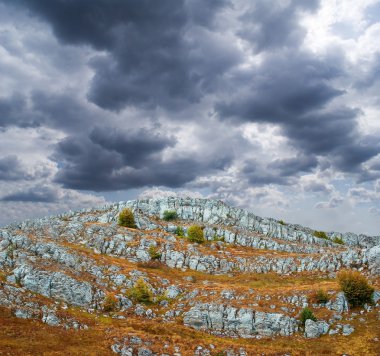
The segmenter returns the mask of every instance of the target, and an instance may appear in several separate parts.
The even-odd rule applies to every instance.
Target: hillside
[[[261,218],[248,211],[231,207],[219,201],[173,197],[153,200],[134,200],[12,225],[0,229],[0,323],[0,354],[19,355],[37,354],[104,355],[118,354],[123,355],[307,355],[326,354],[375,355],[380,354],[380,237],[332,232],[326,233],[272,219]],[[335,273],[342,269],[359,270],[374,287],[373,304],[352,309],[340,289]],[[136,228],[118,226],[119,212],[128,207],[134,212]],[[189,241],[187,231],[191,225],[201,225],[206,241],[200,244]],[[307,321],[305,331],[300,324],[298,315],[306,305],[312,309],[318,321]],[[321,289],[329,296],[324,303],[318,303],[314,294]],[[173,212],[166,222],[163,218],[165,212]]]

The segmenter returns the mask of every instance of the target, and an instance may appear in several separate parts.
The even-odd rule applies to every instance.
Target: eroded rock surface
[[[61,327],[81,330],[91,326],[77,319],[76,315],[92,315],[91,323],[102,318],[117,319],[121,323],[132,318],[160,323],[176,323],[218,336],[253,338],[289,336],[299,332],[307,338],[315,338],[328,333],[332,337],[337,334],[349,336],[354,330],[346,321],[353,314],[343,293],[335,289],[335,284],[330,282],[341,268],[357,269],[375,280],[380,273],[379,248],[380,237],[331,232],[324,238],[317,237],[312,229],[259,217],[250,212],[228,206],[222,202],[202,199],[163,198],[165,199],[131,201],[112,204],[99,208],[67,213],[58,216],[19,223],[0,229],[0,307],[7,308],[18,318],[38,320],[52,327]],[[125,340],[112,344],[112,351],[121,354],[150,354],[152,345],[148,343],[133,343],[139,339],[126,336]],[[326,320],[306,321],[305,330],[300,331],[298,318],[302,309],[308,306],[327,314]],[[309,282],[323,279],[330,286],[328,303],[313,304],[310,299],[318,285]],[[118,214],[125,207],[132,208],[138,229],[121,228],[117,223]],[[196,224],[202,227],[206,240],[204,244],[191,243],[186,237],[189,226]],[[292,277],[302,284],[305,277],[305,285],[298,290],[296,285],[284,283],[286,290],[282,291],[280,287],[271,289],[270,278],[278,277],[278,283]],[[380,295],[377,290],[373,296],[374,304],[366,306],[358,315],[365,321],[366,315],[378,311]],[[149,304],[137,299],[133,292],[139,280],[148,290]],[[212,348],[194,345],[194,355],[213,354]],[[165,210],[174,210],[179,217],[174,221],[167,222],[162,219]],[[230,350],[230,355],[245,354],[235,350]],[[174,354],[180,354],[175,348],[169,345]],[[177,236],[178,229],[184,232]]]

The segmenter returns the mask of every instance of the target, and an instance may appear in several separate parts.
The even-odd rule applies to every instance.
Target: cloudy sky
[[[221,199],[237,206],[248,208],[258,215],[273,217],[323,230],[351,231],[379,235],[380,228],[380,2],[375,0],[159,0],[0,0],[0,224],[113,201],[125,200],[162,191],[189,191],[201,196]]]

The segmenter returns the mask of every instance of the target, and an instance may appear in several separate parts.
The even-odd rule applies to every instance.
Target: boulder
[[[334,300],[327,303],[326,302],[326,307],[331,310],[334,310],[340,313],[347,312],[349,309],[349,305],[347,300],[343,292],[339,292]]]
[[[323,334],[327,333],[329,329],[329,325],[327,322],[323,321],[314,321],[310,319],[307,319],[305,323],[305,337],[310,338],[316,338]]]
[[[351,325],[347,324],[343,325],[342,335],[347,336],[353,333],[355,329]]]
[[[368,260],[368,265],[369,269],[373,275],[380,275],[380,245],[376,246],[375,246],[370,249],[369,250],[367,254]]]

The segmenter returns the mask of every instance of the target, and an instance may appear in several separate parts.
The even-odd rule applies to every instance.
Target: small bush
[[[188,237],[189,241],[193,242],[202,243],[205,241],[203,230],[200,226],[194,225],[188,228]]]
[[[224,236],[219,236],[215,234],[216,235],[214,235],[212,240],[216,242],[225,242],[225,240]]]
[[[150,246],[148,251],[150,256],[152,260],[159,260],[161,258],[161,254],[155,246],[152,245]]]
[[[338,277],[339,284],[347,299],[349,303],[352,307],[362,306],[366,303],[372,303],[372,295],[374,291],[374,288],[368,284],[368,282],[364,276],[356,271],[352,271],[346,270],[338,273],[337,277]]]
[[[177,219],[178,217],[177,213],[175,212],[177,211],[173,211],[165,210],[163,214],[163,220],[168,221],[172,221]]]
[[[13,259],[14,252],[16,248],[15,247],[15,246],[11,244],[11,245],[8,246],[7,251],[7,256],[12,259]]]
[[[314,231],[314,236],[316,236],[316,237],[328,240],[329,238],[325,232],[323,231]]]
[[[136,281],[136,282],[134,286],[130,289],[128,294],[129,298],[130,298],[136,302],[147,304],[151,304],[152,302],[152,293],[149,287],[146,283],[142,278],[141,278]]]
[[[177,226],[176,231],[176,235],[179,237],[184,237],[185,235],[183,228],[181,226]]]
[[[155,297],[155,303],[159,303],[158,304],[163,301],[165,301],[169,303],[171,302],[171,299],[168,297],[166,292],[160,294]]]
[[[103,311],[106,312],[110,312],[115,311],[116,307],[117,307],[118,301],[114,294],[112,293],[108,293],[110,294],[107,294],[103,302],[102,307]]]
[[[279,220],[278,223],[284,226],[288,225],[282,220]]]
[[[324,304],[328,302],[329,301],[329,297],[325,290],[320,289],[316,291],[313,299],[319,304]]]
[[[332,241],[335,243],[340,244],[344,244],[344,242],[342,238],[340,237],[334,237],[334,239]]]
[[[128,208],[126,208],[122,210],[119,215],[119,219],[118,224],[121,226],[132,228],[136,228],[136,224],[134,218],[133,212]]]
[[[300,317],[300,321],[303,327],[305,326],[305,323],[307,319],[310,319],[314,321],[317,321],[317,319],[310,308],[306,307],[301,311]]]

